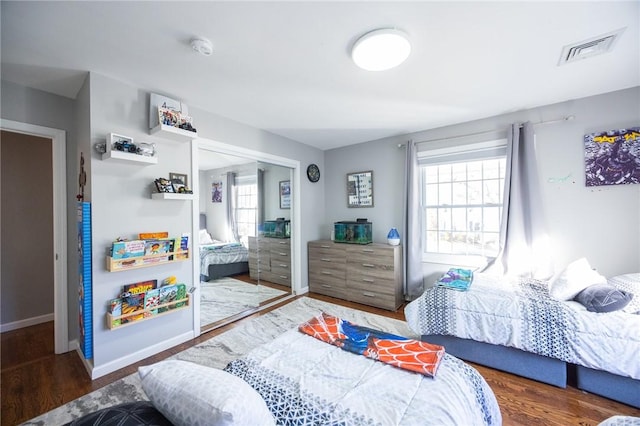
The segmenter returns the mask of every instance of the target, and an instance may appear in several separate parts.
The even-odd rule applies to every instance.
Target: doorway
[[[34,136],[48,141],[50,155],[47,168],[50,172],[48,181],[38,182],[36,195],[46,192],[50,198],[51,223],[49,236],[44,236],[43,245],[49,247],[50,253],[46,267],[52,273],[53,281],[52,295],[53,300],[54,340],[55,354],[69,352],[68,329],[67,273],[67,232],[66,149],[66,133],[62,130],[2,119],[0,123],[0,128],[9,135]],[[27,313],[27,317],[16,321],[8,320],[7,329],[13,329],[35,324],[47,320],[47,316],[28,317],[32,313]],[[1,241],[3,253],[11,248],[12,241]],[[29,249],[33,251],[38,247],[31,242],[26,242],[32,244],[23,250],[26,258],[29,254]],[[38,264],[31,264],[30,269],[38,270]],[[3,288],[7,285],[3,278]],[[5,327],[3,323],[3,332]]]

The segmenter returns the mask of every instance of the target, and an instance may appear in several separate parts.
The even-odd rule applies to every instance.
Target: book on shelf
[[[147,292],[149,290],[157,288],[157,280],[149,280],[145,281],[129,284],[123,286],[123,294],[138,294]]]
[[[145,241],[141,240],[133,240],[131,241],[117,241],[113,243],[111,253],[111,257],[114,259],[120,259],[134,257],[139,257],[144,255],[145,251]]]
[[[144,303],[145,310],[150,310],[150,314],[157,314],[159,309],[155,308],[160,304],[160,288],[149,289],[145,294]]]

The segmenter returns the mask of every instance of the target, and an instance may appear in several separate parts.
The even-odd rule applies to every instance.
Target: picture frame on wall
[[[280,209],[291,209],[291,193],[290,180],[284,181],[279,181],[279,191]]]
[[[585,169],[585,182],[587,187],[591,186],[636,184],[640,183],[640,127],[631,127],[624,129],[618,129],[592,133],[584,135]]]
[[[347,189],[347,207],[351,208],[356,207],[374,207],[373,196],[373,171],[362,171],[358,172],[348,173],[346,181]]]
[[[212,203],[222,203],[223,197],[222,193],[223,187],[223,182],[221,181],[215,181],[213,182],[212,183]]]

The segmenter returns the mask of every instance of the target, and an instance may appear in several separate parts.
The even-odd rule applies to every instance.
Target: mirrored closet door
[[[291,258],[291,168],[216,152],[201,148],[199,152],[199,193],[200,291],[200,320],[202,332],[220,326],[238,317],[252,313],[260,307],[292,294]]]

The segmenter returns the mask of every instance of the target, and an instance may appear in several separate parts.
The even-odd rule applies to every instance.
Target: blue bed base
[[[444,346],[447,353],[467,361],[479,364],[562,388],[566,388],[567,380],[567,364],[563,361],[527,352],[514,348],[481,342],[445,335],[423,335],[421,340]]]
[[[579,389],[611,399],[618,401],[636,408],[640,408],[640,380],[636,380],[629,377],[618,376],[601,370],[596,370],[581,366],[576,366],[576,384]]]
[[[577,365],[569,364],[563,361],[527,352],[514,348],[491,344],[445,335],[423,335],[421,340],[444,346],[447,353],[467,361],[472,362],[566,389],[567,381],[567,370],[575,372],[576,387],[582,390],[638,408],[640,408],[640,381],[606,372]]]

